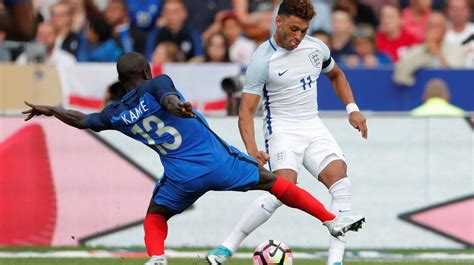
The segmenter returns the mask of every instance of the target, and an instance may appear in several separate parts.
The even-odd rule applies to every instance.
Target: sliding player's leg
[[[355,216],[343,219],[336,219],[334,215],[325,209],[325,208],[319,201],[306,191],[298,187],[293,183],[285,178],[279,177],[263,168],[259,168],[259,181],[256,185],[252,186],[252,189],[259,190],[264,190],[268,191],[277,197],[282,202],[288,206],[302,210],[322,221],[325,226],[327,226],[331,234],[336,237],[344,236],[347,231],[351,230],[355,231],[361,227],[364,218],[360,216]],[[218,260],[215,258],[221,258],[217,255],[208,255],[208,260],[210,264],[221,264],[229,258],[224,256],[222,260]]]
[[[233,230],[221,244],[221,245],[209,252],[207,256],[222,263],[230,257],[237,249],[246,237],[258,227],[265,223],[282,204],[274,195],[267,193],[256,199],[246,210]],[[285,178],[296,184],[298,170],[302,163],[305,149],[307,145],[307,138],[292,134],[286,134],[278,133],[269,138],[267,152],[269,152],[270,158],[268,162],[270,169],[277,175]]]
[[[269,193],[266,193],[256,199],[247,209],[240,219],[237,225],[222,243],[221,245],[209,253],[209,255],[225,255],[226,249],[231,253],[235,253],[237,249],[245,238],[257,228],[268,220],[273,214],[282,204],[275,196]],[[297,175],[296,171],[289,169],[283,169],[275,171],[275,174],[283,177],[296,184]]]

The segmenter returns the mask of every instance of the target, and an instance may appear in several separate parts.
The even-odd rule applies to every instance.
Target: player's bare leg
[[[164,253],[164,243],[167,236],[168,231],[167,220],[176,214],[164,206],[156,204],[152,198],[150,202],[146,217],[144,221],[145,239],[145,244],[150,260],[144,264],[147,265],[168,265],[166,257]]]
[[[320,174],[318,179],[327,187],[332,199],[330,209],[331,212],[341,217],[349,215],[351,210],[351,183],[347,175],[347,166],[343,160],[335,160],[330,162]],[[342,264],[345,248],[345,242],[334,237],[330,237],[330,242],[329,247],[327,265]]]

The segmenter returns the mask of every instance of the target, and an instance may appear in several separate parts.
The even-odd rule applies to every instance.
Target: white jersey
[[[264,117],[266,124],[267,135],[272,133],[272,123],[277,123],[289,121],[293,122],[305,121],[316,118],[318,113],[317,94],[317,80],[321,72],[326,73],[332,70],[334,66],[334,61],[331,57],[329,48],[320,40],[307,35],[295,50],[289,51],[278,46],[273,38],[261,44],[254,53],[246,72],[245,86],[243,92],[254,94],[261,96],[263,101],[262,107],[265,115]]]

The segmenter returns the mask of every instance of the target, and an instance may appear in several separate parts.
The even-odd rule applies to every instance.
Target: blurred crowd
[[[232,62],[246,65],[258,44],[268,39],[274,29],[274,19],[279,0],[83,0],[0,0],[0,61],[15,61],[19,64],[34,63],[114,62],[123,52],[136,51],[144,54],[153,65],[155,72],[160,72],[162,64],[170,62]],[[394,80],[405,85],[413,84],[413,72],[422,67],[474,68],[474,45],[473,0],[312,0],[318,14],[311,23],[308,34],[321,39],[328,45],[336,62],[345,67],[374,67],[395,64]]]

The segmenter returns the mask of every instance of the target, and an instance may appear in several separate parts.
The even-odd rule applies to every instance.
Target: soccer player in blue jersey
[[[259,166],[257,160],[241,152],[234,147],[229,145],[212,131],[203,116],[194,110],[175,87],[169,76],[161,75],[152,79],[150,66],[142,55],[132,52],[123,55],[116,63],[120,81],[129,92],[120,101],[107,106],[102,112],[86,115],[80,112],[51,106],[40,106],[25,102],[31,109],[24,111],[27,120],[40,115],[53,116],[73,127],[98,131],[111,129],[119,131],[128,136],[147,145],[158,153],[164,168],[164,177],[157,183],[152,196],[144,223],[146,250],[151,257],[146,265],[166,265],[167,261],[164,255],[164,242],[167,235],[167,220],[174,215],[182,212],[209,190],[232,190],[236,191],[259,190],[269,191],[285,204],[306,212],[320,220],[329,230],[331,234],[337,237],[342,236],[349,230],[358,230],[365,218],[358,216],[347,218],[337,218],[325,209],[319,201],[307,192],[284,178],[279,177]]]

